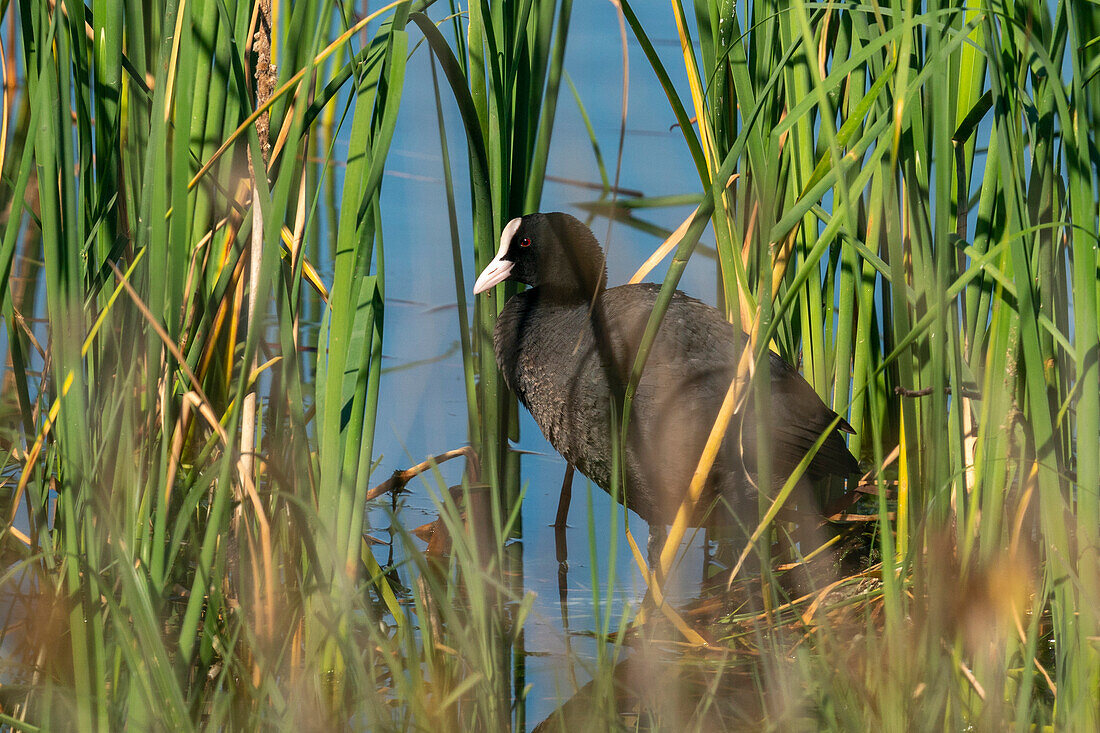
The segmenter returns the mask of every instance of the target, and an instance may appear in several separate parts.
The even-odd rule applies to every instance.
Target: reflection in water
[[[631,656],[614,667],[610,679],[602,676],[590,682],[533,729],[537,731],[572,731],[630,729],[722,731],[748,729],[758,724],[762,715],[753,677],[746,669],[732,665],[729,651],[695,659],[662,651],[656,644],[636,645]]]
[[[529,652],[527,633],[541,633],[527,618],[533,593],[524,574],[523,541],[503,539],[494,521],[494,496],[487,485],[477,482],[477,458],[469,448],[447,452],[406,471],[398,471],[372,495],[401,488],[415,475],[459,454],[468,458],[468,482],[446,489],[440,516],[412,532],[425,544],[428,562],[413,569],[417,577],[406,578],[423,608],[419,631],[424,645],[444,650],[459,661],[432,668],[429,678],[440,696],[455,701],[446,714],[459,729],[471,720],[483,721],[485,700],[484,692],[463,685],[474,675],[492,676],[497,721],[508,720],[514,730],[526,730],[529,703],[537,730],[585,730],[614,728],[723,730],[751,727],[764,716],[771,682],[762,681],[779,650],[797,648],[805,632],[801,618],[806,604],[845,570],[838,553],[822,552],[809,562],[801,559],[796,541],[778,542],[770,549],[777,577],[763,582],[761,574],[742,574],[734,584],[728,583],[729,573],[744,544],[741,532],[714,530],[699,533],[698,563],[679,563],[665,588],[680,617],[707,640],[707,648],[684,646],[680,632],[660,613],[643,602],[642,623],[630,625],[631,611],[624,609],[623,626],[603,626],[599,618],[586,615],[581,628],[573,629],[570,612],[593,600],[583,588],[570,585],[567,526],[553,526],[561,641],[561,651],[549,652],[540,637]],[[487,655],[476,660],[466,649],[452,649],[456,635],[467,637],[482,633]],[[544,682],[548,666],[564,674],[564,686],[548,689]],[[802,535],[803,548],[824,538]],[[531,541],[542,542],[547,535],[536,532]],[[534,589],[548,579],[532,578]],[[528,660],[538,660],[532,675]]]
[[[435,519],[408,532],[427,544],[420,561],[413,554],[415,598],[422,607],[416,616],[425,620],[419,630],[432,685],[444,700],[452,700],[445,707],[453,730],[463,729],[467,721],[502,728],[511,722],[518,731],[526,729],[524,694],[526,686],[526,657],[523,625],[526,612],[521,533],[502,531],[499,498],[489,485],[480,481],[480,460],[471,447],[444,452],[408,469],[395,471],[390,478],[368,493],[368,497],[395,496],[416,476],[437,469],[439,464],[461,455],[466,458],[465,482],[448,488],[441,502],[442,513]],[[475,684],[465,684],[471,679],[480,679],[493,689],[489,696]],[[456,636],[471,644],[469,648],[454,649]],[[389,564],[390,573],[396,570],[391,541]],[[397,522],[390,529],[402,534]]]
[[[791,541],[777,542],[770,550],[777,561],[769,575],[740,573],[733,583],[728,582],[731,565],[742,549],[733,533],[710,529],[704,539],[698,577],[683,562],[670,577],[671,584],[693,588],[694,598],[676,603],[678,615],[707,640],[707,647],[692,647],[682,643],[682,637],[669,620],[649,607],[642,610],[646,621],[602,641],[606,658],[592,680],[575,690],[535,727],[535,731],[616,729],[713,731],[757,729],[763,720],[784,721],[796,728],[813,729],[813,721],[804,718],[806,711],[788,703],[796,697],[789,686],[796,683],[797,652],[822,624],[824,601],[867,590],[851,583],[866,555],[864,528],[854,525],[824,541],[817,521],[806,522],[819,535],[809,540],[810,529],[801,533],[803,541],[823,541],[826,548],[807,560]],[[833,609],[823,621],[835,631],[845,627],[852,619]],[[560,599],[566,632],[569,637],[565,592]],[[878,578],[868,577],[866,582],[877,587]]]

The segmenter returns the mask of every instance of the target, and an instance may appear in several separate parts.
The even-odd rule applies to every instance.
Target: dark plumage
[[[532,214],[507,224],[497,256],[479,276],[473,292],[480,293],[507,279],[533,286],[508,300],[497,322],[494,337],[495,355],[505,381],[530,412],[550,443],[566,460],[607,491],[611,482],[610,407],[613,395],[621,395],[659,290],[655,284],[634,284],[607,289],[603,252],[589,229],[574,217],[562,213]],[[736,371],[735,332],[716,309],[676,291],[648,359],[635,396],[625,451],[625,504],[652,525],[670,523],[686,491],[722,401]],[[776,482],[782,482],[836,417],[795,369],[771,353],[770,453]],[[748,475],[755,475],[756,417],[751,402],[733,419],[707,483],[695,525],[721,514],[702,515],[716,505],[736,516],[755,512],[756,496]],[[857,473],[859,468],[838,431],[853,432],[842,419],[809,464],[808,478]]]

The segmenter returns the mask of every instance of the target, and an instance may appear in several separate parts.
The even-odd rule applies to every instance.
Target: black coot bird
[[[606,491],[611,486],[611,403],[624,388],[660,288],[653,284],[632,284],[607,289],[604,256],[595,236],[582,222],[565,213],[537,213],[512,220],[504,229],[497,254],[477,279],[473,293],[479,294],[508,279],[532,286],[507,301],[496,323],[494,341],[496,360],[507,385],[528,409],[550,443],[570,463]],[[625,443],[623,502],[653,527],[670,524],[685,494],[725,394],[736,372],[739,353],[733,328],[716,309],[677,291],[663,320],[637,388]],[[838,431],[854,432],[844,420],[829,429],[836,416],[791,365],[770,352],[771,395],[769,452],[776,482],[782,483],[826,429],[830,433],[811,461],[806,475],[813,480],[829,474],[847,476],[860,470]],[[751,402],[731,422],[692,524],[755,520],[756,418]]]

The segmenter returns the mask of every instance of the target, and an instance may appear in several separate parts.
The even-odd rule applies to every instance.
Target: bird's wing
[[[651,405],[661,405],[668,419],[661,422],[665,434],[681,429],[699,434],[689,441],[693,447],[710,432],[699,429],[702,421],[713,420],[736,372],[737,358],[749,338],[723,319],[716,309],[677,291],[650,351],[639,387],[639,395],[646,394]],[[770,352],[769,452],[777,476],[789,475],[823,433],[830,433],[811,460],[807,473],[813,480],[827,474],[846,475],[858,472],[858,463],[848,450],[840,433],[853,431],[843,419],[832,425],[838,415],[826,406],[797,370],[776,354]],[[660,287],[654,285],[635,285],[625,289],[613,288],[605,293],[607,329],[615,335],[614,371],[625,386]],[[757,462],[756,410],[751,397],[734,424],[746,426],[737,444],[749,466]],[[675,402],[682,403],[678,409],[670,406]]]

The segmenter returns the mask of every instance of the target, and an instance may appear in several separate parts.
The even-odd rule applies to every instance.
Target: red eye
[[[531,245],[531,241],[529,237],[524,237],[519,243],[520,248],[526,248]]]

